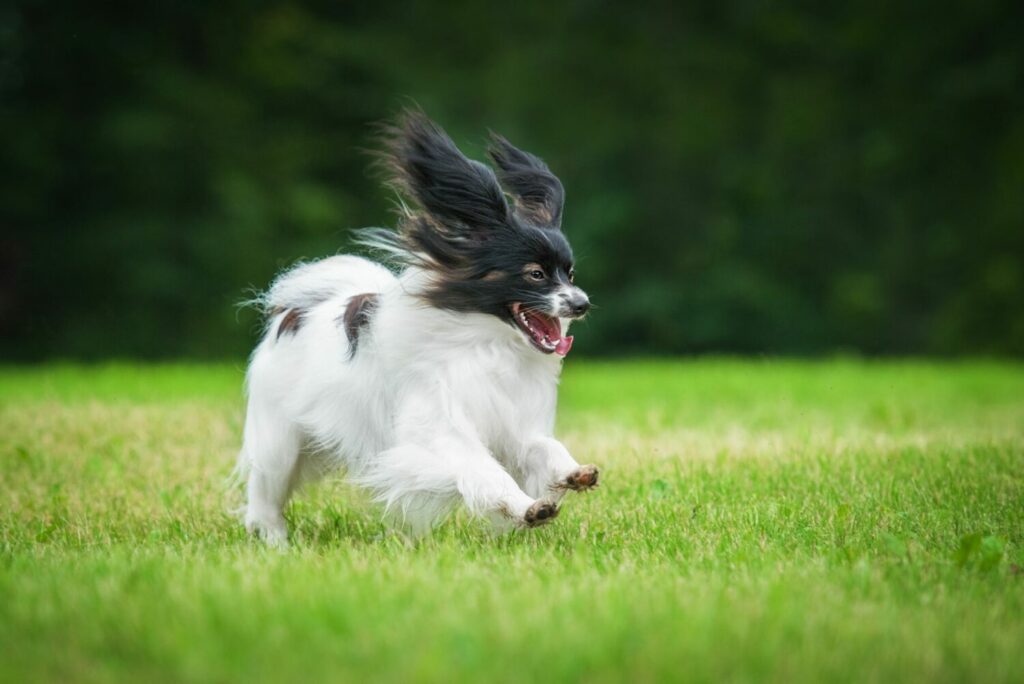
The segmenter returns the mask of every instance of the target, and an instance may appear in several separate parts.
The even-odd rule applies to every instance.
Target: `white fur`
[[[417,534],[430,529],[461,500],[471,513],[490,519],[500,527],[523,525],[527,510],[540,498],[558,501],[564,489],[557,485],[579,467],[562,444],[552,438],[561,358],[536,351],[519,330],[491,315],[450,313],[428,306],[418,296],[428,281],[428,273],[410,268],[398,277],[377,263],[353,256],[338,256],[296,267],[277,279],[261,303],[271,315],[263,338],[253,354],[247,376],[248,407],[239,467],[248,477],[245,525],[272,544],[284,544],[288,535],[282,512],[293,490],[307,479],[341,468]],[[379,303],[352,356],[341,317],[351,296],[366,292],[380,293]],[[277,336],[281,319],[291,307],[305,311],[299,330]]]

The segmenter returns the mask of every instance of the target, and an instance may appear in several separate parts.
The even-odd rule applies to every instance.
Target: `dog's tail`
[[[396,276],[384,266],[361,257],[340,255],[310,262],[303,262],[280,274],[273,282],[267,292],[258,294],[244,304],[257,307],[268,319],[281,312],[292,309],[306,309],[337,296],[349,296],[361,293],[380,293],[396,281]]]

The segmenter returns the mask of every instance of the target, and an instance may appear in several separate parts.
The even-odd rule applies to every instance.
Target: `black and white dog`
[[[418,111],[409,111],[386,133],[383,160],[395,185],[407,201],[397,230],[372,229],[364,233],[364,242],[388,254],[403,266],[399,275],[372,261],[353,256],[337,256],[298,266],[278,277],[260,301],[268,320],[265,335],[252,356],[247,378],[248,404],[239,468],[247,480],[246,528],[273,545],[286,544],[287,528],[282,512],[292,491],[302,482],[339,467],[418,534],[433,527],[460,499],[472,513],[487,517],[499,527],[533,527],[555,518],[563,493],[595,486],[599,470],[578,464],[553,434],[561,360],[573,346],[568,323],[588,312],[589,300],[574,283],[573,254],[560,226],[564,196],[561,183],[541,160],[494,135],[489,153],[497,171],[465,157],[443,131]]]

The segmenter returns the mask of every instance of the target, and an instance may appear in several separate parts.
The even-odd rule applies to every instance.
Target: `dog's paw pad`
[[[528,527],[536,527],[547,523],[554,519],[559,514],[559,508],[557,504],[551,501],[542,500],[538,500],[531,505],[524,515],[524,521]]]
[[[599,476],[599,469],[593,465],[585,465],[580,467],[568,475],[565,480],[565,484],[566,488],[576,491],[583,491],[594,487],[598,484]]]

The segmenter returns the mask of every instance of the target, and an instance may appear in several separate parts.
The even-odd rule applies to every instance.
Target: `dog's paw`
[[[547,523],[557,517],[559,510],[558,504],[552,501],[546,500],[536,500],[526,512],[524,516],[524,521],[527,527],[537,527]]]
[[[247,531],[250,535],[259,539],[269,547],[284,550],[289,546],[288,539],[287,526],[283,519],[277,520],[263,520],[250,518],[245,521],[245,526]]]
[[[563,488],[575,491],[584,491],[597,486],[599,478],[599,469],[593,465],[583,465],[578,468],[567,476],[561,484]]]

